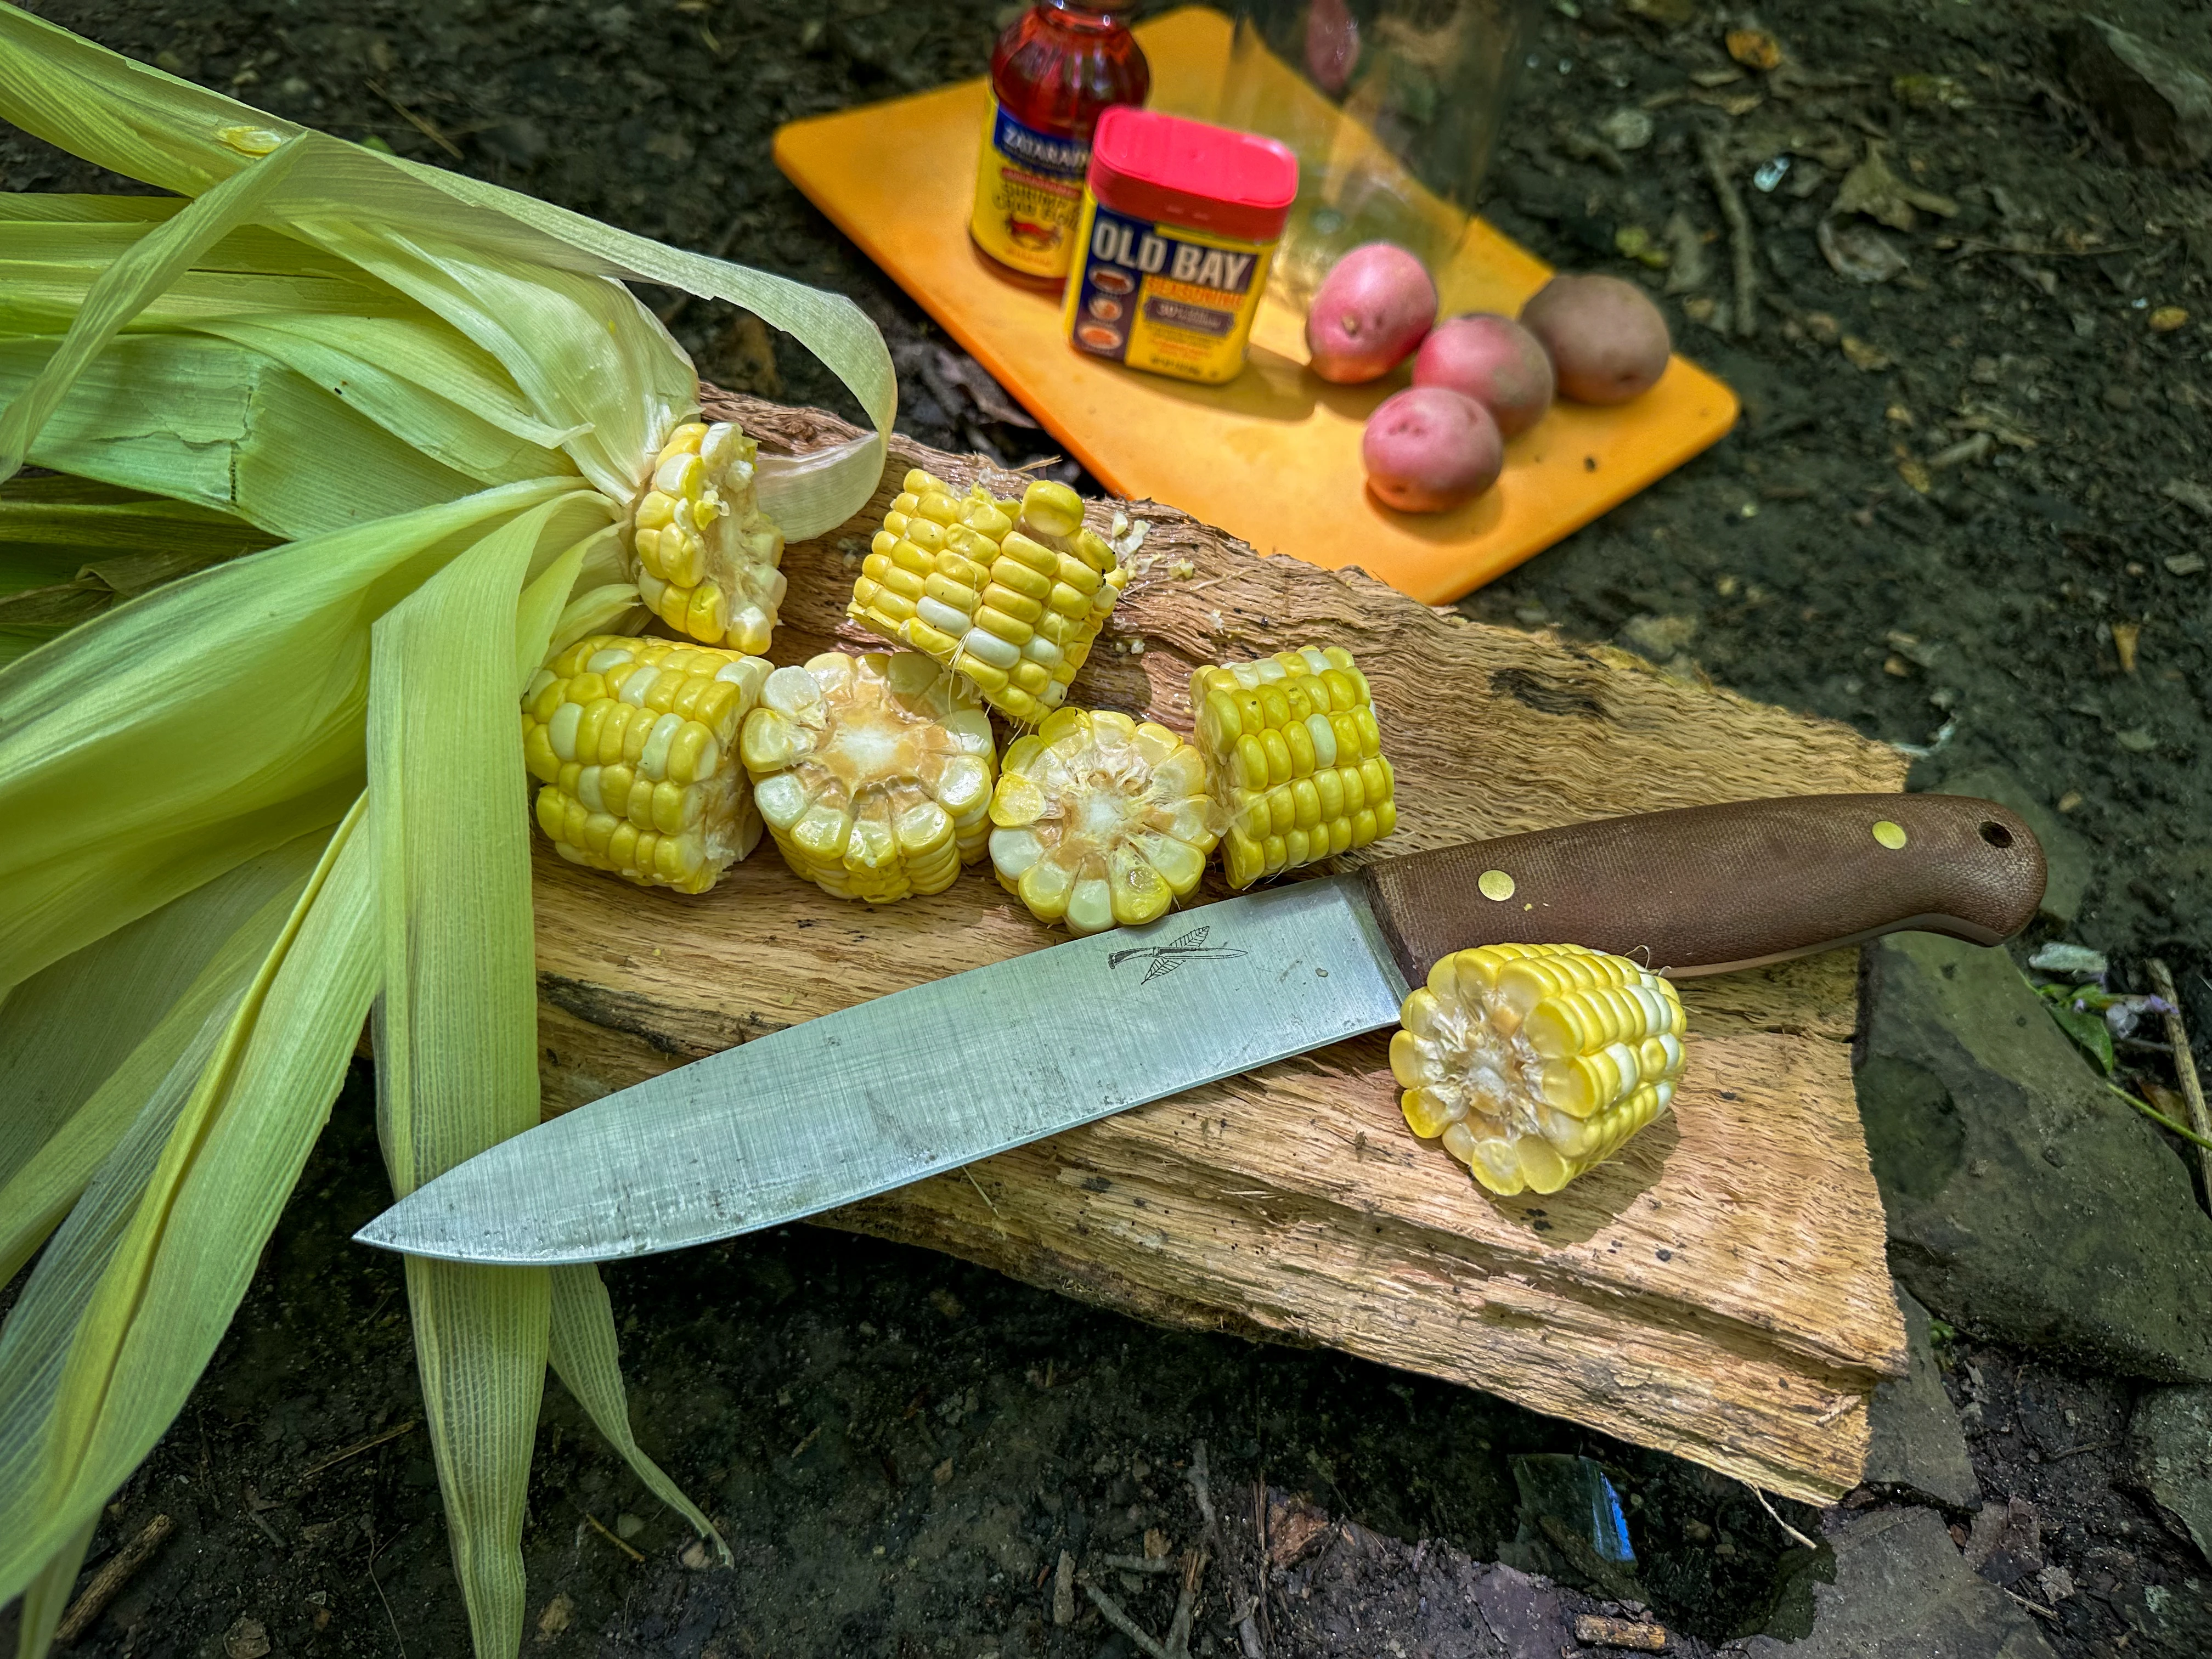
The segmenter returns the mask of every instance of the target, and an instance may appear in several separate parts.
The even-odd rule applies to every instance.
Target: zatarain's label
[[[981,151],[970,234],[988,254],[1014,269],[1044,277],[1066,274],[1071,264],[1072,241],[1091,154],[1090,144],[1038,131],[1006,112],[993,97]]]
[[[1131,217],[1102,205],[1086,193],[1078,233],[1081,251],[1079,273],[1068,285],[1063,320],[1077,349],[1135,368],[1212,384],[1232,379],[1243,367],[1246,340],[1264,289],[1272,245],[1248,243]]]

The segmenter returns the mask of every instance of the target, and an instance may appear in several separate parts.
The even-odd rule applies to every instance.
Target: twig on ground
[[[583,1516],[590,1525],[611,1543],[637,1563],[643,1564],[646,1559],[642,1553],[608,1528],[587,1510]]]
[[[1117,1554],[1104,1554],[1097,1558],[1101,1565],[1120,1571],[1141,1573],[1164,1574],[1176,1570],[1177,1564],[1167,1557],[1152,1558],[1138,1555]]]
[[[2160,958],[2150,958],[2146,965],[2154,991],[2166,1007],[2162,1020],[2172,1050],[2174,1068],[2195,1133],[2203,1138],[2197,1142],[2197,1158],[2207,1206],[2212,1206],[2212,1111],[2209,1111],[2203,1084],[2198,1073],[2181,1011],[2178,990],[2166,964]]]
[[[1700,133],[1699,149],[1711,185],[1729,228],[1735,293],[1735,333],[1741,338],[1749,339],[1755,332],[1757,314],[1756,237],[1740,192],[1729,173],[1726,138],[1718,131],[1709,129]]]
[[[459,146],[431,121],[403,104],[376,80],[368,80],[365,84],[411,125],[448,153],[456,162],[465,162],[465,156]]]
[[[55,1631],[52,1644],[58,1648],[70,1646],[90,1629],[118,1592],[147,1562],[174,1528],[170,1516],[157,1514],[97,1571],[89,1583],[68,1607]]]
[[[1817,1550],[1819,1547],[1816,1543],[1782,1518],[1763,1491],[1748,1482],[1743,1482],[1752,1491],[1762,1508],[1778,1528],[1797,1544],[1810,1550]]]
[[[1205,1443],[1201,1439],[1194,1443],[1193,1458],[1186,1477],[1193,1490],[1204,1526],[1205,1533],[1215,1553],[1225,1557],[1226,1552],[1210,1492],[1209,1476]]]
[[[2054,1462],[2091,1451],[2112,1449],[2123,1443],[2120,1440],[2112,1439],[2080,1444],[2067,1448],[2057,1453],[2048,1455],[2044,1460],[2047,1462]]]
[[[1272,1638],[1272,1616],[1267,1596],[1267,1571],[1270,1553],[1267,1512],[1264,1469],[1254,1477],[1253,1492],[1254,1533],[1259,1552],[1255,1574],[1257,1581],[1257,1626],[1255,1643],[1262,1655]]]
[[[1657,1653],[1666,1650],[1668,1635],[1664,1626],[1652,1622],[1625,1620],[1601,1615],[1583,1614],[1575,1617],[1574,1632],[1577,1641],[1582,1644]]]
[[[1209,1557],[1204,1547],[1188,1553],[1183,1559],[1183,1581],[1164,1647],[1172,1659],[1189,1659],[1189,1639],[1200,1584]]]
[[[2146,1116],[2200,1149],[2212,1149],[2212,1135],[2202,1134],[2166,1115],[2139,1097],[2107,1081],[2105,1087]]]
[[[2061,1621],[2059,1614],[2053,1609],[2034,1601],[2007,1588],[2004,1593],[2023,1608],[2054,1623]]]
[[[1093,1584],[1086,1582],[1082,1585],[1085,1593],[1104,1617],[1152,1659],[1170,1659],[1168,1650],[1143,1631],[1111,1596]]]
[[[388,1600],[374,1571],[374,1564],[379,1550],[373,1527],[369,1532],[369,1552],[368,1560],[368,1570],[373,1586],[376,1590],[399,1649],[401,1659],[407,1659],[404,1641]]]
[[[299,1474],[294,1479],[303,1481],[339,1463],[410,1432],[417,1426],[416,1420],[411,1419],[395,1427],[380,1432],[342,1449]]]

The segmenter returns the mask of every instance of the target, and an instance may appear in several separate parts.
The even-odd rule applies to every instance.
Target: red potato
[[[1324,379],[1340,385],[1370,381],[1387,374],[1416,349],[1433,322],[1438,301],[1435,285],[1420,261],[1407,250],[1389,243],[1364,244],[1346,253],[1330,270],[1310,305],[1305,328],[1313,369]]]
[[[1542,343],[1553,362],[1559,396],[1595,405],[1622,404],[1648,390],[1665,372],[1671,347],[1668,326],[1659,309],[1637,284],[1608,275],[1557,275],[1523,306],[1519,320]]]
[[[1424,340],[1414,359],[1412,379],[1415,386],[1438,386],[1463,393],[1490,410],[1504,438],[1511,439],[1535,424],[1549,407],[1554,395],[1555,378],[1551,359],[1535,337],[1512,319],[1496,313],[1479,313],[1454,317],[1438,325]]]
[[[1483,494],[1496,482],[1504,464],[1503,440],[1495,420],[1480,402],[1442,386],[1415,386],[1395,393],[1376,410],[1364,430],[1362,453],[1370,490],[1387,505],[1406,512],[1437,512],[1456,507]]]

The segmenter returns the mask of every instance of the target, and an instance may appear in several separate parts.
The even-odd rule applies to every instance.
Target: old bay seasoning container
[[[969,232],[981,252],[1017,274],[1057,282],[1070,270],[1075,227],[1096,123],[1109,106],[1142,104],[1150,91],[1150,65],[1123,18],[1132,0],[1047,0],[1025,10],[1001,33],[993,54],[988,110]]]
[[[1297,192],[1297,163],[1291,149],[1272,139],[1152,112],[1118,106],[1107,111],[1097,125],[1078,232],[1079,257],[1063,300],[1063,323],[1076,349],[1138,368],[1211,385],[1231,380],[1243,368],[1249,334],[1266,287],[1269,262]]]

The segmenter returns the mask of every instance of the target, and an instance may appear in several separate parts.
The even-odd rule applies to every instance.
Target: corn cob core
[[[926,470],[910,470],[863,563],[847,614],[862,624],[924,653],[973,681],[990,704],[1020,723],[1033,724],[1061,702],[1127,580],[1106,540],[1082,525],[1082,500],[1063,483],[1033,481],[1019,503],[995,499],[979,484],[961,497]]]
[[[1206,757],[1213,794],[1229,819],[1220,845],[1230,885],[1239,888],[1328,856],[1368,845],[1395,829],[1394,773],[1383,756],[1367,681],[1342,647],[1307,647],[1249,662],[1199,668],[1189,682],[1198,745]]]
[[[710,888],[727,865],[746,855],[759,839],[761,823],[738,763],[737,738],[771,670],[761,658],[656,638],[601,635],[576,641],[536,673],[522,701],[526,766],[543,784],[536,800],[536,820],[564,858],[638,882],[697,894]]]
[[[756,654],[767,651],[787,581],[777,568],[783,545],[781,532],[758,508],[755,489],[756,443],[734,423],[689,422],[675,427],[659,452],[628,526],[636,584],[645,602],[672,629],[704,643]]]
[[[1552,1194],[1612,1154],[1668,1104],[1684,1064],[1682,1008],[1672,984],[1628,959],[1571,945],[1499,945],[1458,952],[1441,959],[1405,1002],[1389,1054],[1407,1121],[1418,1135],[1438,1138],[1488,1190],[1508,1196],[1528,1188]]]
[[[904,652],[848,656],[831,652],[768,675],[757,708],[743,726],[740,752],[755,781],[754,799],[789,867],[834,895],[880,903],[942,890],[986,851],[995,752],[991,727],[975,691],[927,656]]]
[[[1169,728],[1121,714],[1062,707],[1048,716],[1036,732],[1008,746],[991,805],[990,854],[1000,883],[1044,922],[1061,921],[1078,936],[1154,921],[1196,887],[1216,839],[1201,756]]]

